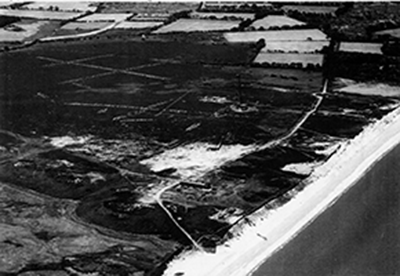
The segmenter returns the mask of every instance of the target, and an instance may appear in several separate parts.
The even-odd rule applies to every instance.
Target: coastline
[[[340,196],[353,186],[371,167],[400,142],[400,109],[398,108],[379,120],[366,127],[358,136],[347,142],[326,162],[315,170],[308,180],[307,186],[300,192],[290,191],[289,194],[296,193],[289,202],[272,210],[273,201],[250,216],[251,225],[243,223],[237,225],[233,230],[235,237],[224,244],[217,247],[215,254],[192,251],[184,252],[170,263],[164,275],[175,275],[175,273],[183,272],[187,275],[248,275],[254,272],[268,258],[292,239],[321,213],[338,200]],[[342,160],[346,160],[345,165]]]

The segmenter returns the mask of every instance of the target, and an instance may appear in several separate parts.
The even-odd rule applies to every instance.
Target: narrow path
[[[75,65],[90,68],[95,69],[112,72],[115,73],[121,73],[125,74],[130,75],[152,79],[163,80],[163,81],[171,79],[169,78],[163,77],[149,74],[132,71],[131,71],[124,69],[118,69],[97,65],[95,65],[78,62],[72,61],[65,61],[57,59],[40,56],[39,55],[38,59],[64,64],[69,65]]]
[[[82,38],[97,35],[112,29],[122,22],[123,21],[118,21],[101,29],[89,32],[79,34],[67,35],[51,37],[47,37],[39,39],[40,42],[48,42],[64,40],[80,38]]]
[[[180,185],[181,181],[179,180],[174,182],[173,182],[169,185],[166,186],[159,191],[158,191],[154,197],[154,198],[171,220],[187,238],[191,241],[195,248],[201,251],[205,251],[204,250],[191,236],[175,219],[168,209],[165,207],[162,201],[161,197],[164,192],[175,187],[176,186]]]

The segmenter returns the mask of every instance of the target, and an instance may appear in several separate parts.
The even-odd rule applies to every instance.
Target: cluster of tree
[[[393,56],[400,56],[400,40],[387,40],[389,41],[385,41],[381,49],[383,53],[383,54]]]
[[[351,78],[356,80],[365,81],[387,82],[391,83],[400,84],[400,80],[398,76],[400,75],[400,57],[367,53],[355,53],[335,52],[328,56],[328,72],[330,76],[337,77]]]
[[[10,24],[16,23],[16,22],[20,21],[20,18],[16,17],[8,16],[0,16],[0,28],[2,28]]]
[[[276,26],[272,26],[268,28],[265,28],[262,26],[258,28],[251,26],[246,30],[251,31],[259,30],[257,31],[272,30],[296,30],[311,29],[316,28],[315,26],[311,26],[307,24],[303,24],[305,25],[290,25]]]
[[[235,15],[228,16],[226,15],[222,17],[218,17],[214,15],[209,15],[211,16],[201,17],[201,19],[213,20],[217,20],[232,21],[238,21],[242,20],[242,17],[238,16],[233,16]],[[197,17],[192,17],[195,18]]]
[[[189,19],[190,17],[191,10],[182,10],[184,11],[177,12],[172,14],[164,23],[166,25],[171,23],[179,19],[186,18],[184,19]]]

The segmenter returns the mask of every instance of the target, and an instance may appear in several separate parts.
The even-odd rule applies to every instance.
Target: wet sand
[[[377,276],[400,275],[400,145],[398,145],[391,152],[375,165],[346,193],[332,206],[326,210],[284,247],[273,255],[255,272],[253,276],[305,275],[309,276],[338,275],[350,275]]]

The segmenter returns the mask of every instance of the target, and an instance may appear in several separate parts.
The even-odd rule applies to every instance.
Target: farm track
[[[70,35],[59,36],[51,37],[47,37],[39,39],[40,42],[48,42],[64,40],[79,38],[87,37],[97,35],[107,31],[113,29],[119,24],[123,21],[117,21],[112,24],[105,27],[101,29],[85,33]]]
[[[169,78],[163,77],[149,74],[131,71],[124,69],[117,69],[103,66],[97,65],[88,64],[74,61],[65,61],[57,59],[40,56],[39,55],[38,59],[44,60],[61,64],[66,65],[75,65],[88,68],[95,69],[112,72],[115,73],[121,73],[129,75],[151,79],[161,80],[165,81],[171,79]]]
[[[65,64],[72,64],[74,62],[79,62],[95,60],[97,59],[111,57],[116,55],[113,54],[107,54],[103,55],[99,55],[85,58],[72,60],[73,61],[65,61],[67,62],[60,64],[62,63],[54,63],[47,65],[43,66],[43,68],[46,68],[53,67]]]
[[[109,108],[126,109],[135,110],[142,113],[149,110],[158,112],[159,110],[158,108],[149,106],[147,107],[138,106],[124,105],[112,104],[94,103],[72,102],[68,102],[63,104],[63,105],[68,106],[80,106],[84,107],[103,108]],[[176,109],[168,109],[169,112],[177,114],[188,114],[189,112],[188,110]],[[196,111],[196,113],[194,114],[201,115],[210,115],[212,114],[206,112]],[[189,111],[192,112],[194,111]]]

